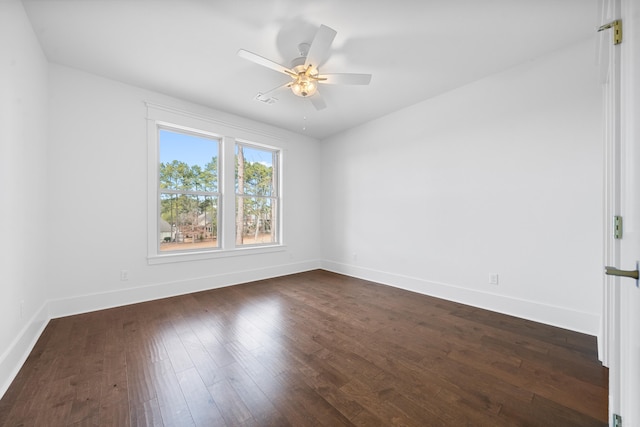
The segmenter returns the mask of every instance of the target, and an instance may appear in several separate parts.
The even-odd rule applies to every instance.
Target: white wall
[[[594,49],[591,42],[585,42],[482,80],[369,123],[322,142],[323,264],[328,269],[596,335],[600,312],[602,265],[602,151],[601,96],[594,64]],[[499,273],[499,286],[488,284],[491,274]]]
[[[51,191],[49,224],[53,237],[48,266],[48,285],[55,289],[57,299],[50,304],[52,317],[167,296],[317,268],[320,264],[319,202],[313,189],[319,188],[318,141],[224,113],[203,108],[161,95],[58,65],[50,67],[51,98],[50,109],[51,118],[49,187]],[[145,100],[189,111],[281,138],[284,151],[283,178],[283,214],[285,218],[285,252],[156,265],[147,264],[147,164],[146,109]],[[120,281],[120,272],[128,269],[129,281]]]
[[[45,269],[48,207],[46,203],[47,140],[47,62],[20,2],[16,1],[1,1],[0,6],[0,103],[0,308],[0,397],[26,357],[46,321],[46,315],[41,314],[48,292]]]

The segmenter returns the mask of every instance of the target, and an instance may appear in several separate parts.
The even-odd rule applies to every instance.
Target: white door
[[[619,73],[613,75],[614,82],[619,76],[619,86],[615,85],[619,108],[614,106],[614,119],[607,118],[607,128],[611,127],[614,143],[618,145],[613,152],[617,159],[611,159],[615,169],[607,178],[607,185],[610,189],[614,207],[623,218],[622,238],[605,250],[611,256],[607,261],[616,261],[620,270],[637,270],[637,263],[640,258],[640,2],[636,0],[620,0],[619,14],[622,24],[623,39],[613,56],[619,55]],[[637,279],[623,277],[607,278],[605,297],[606,306],[604,316],[606,320],[604,331],[605,345],[603,361],[610,367],[610,412],[622,416],[622,427],[640,426],[640,290]]]

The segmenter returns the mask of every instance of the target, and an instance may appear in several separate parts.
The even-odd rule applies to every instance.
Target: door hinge
[[[617,414],[613,414],[613,422],[612,427],[622,427],[622,418],[621,416]]]
[[[599,32],[608,29],[613,28],[613,44],[616,45],[620,44],[622,41],[622,24],[621,20],[616,20],[607,24],[600,26],[597,31]]]
[[[614,235],[614,239],[622,239],[623,233],[623,220],[622,216],[614,216],[613,227],[614,225],[614,231],[613,229]]]

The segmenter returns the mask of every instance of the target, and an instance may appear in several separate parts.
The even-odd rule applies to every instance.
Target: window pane
[[[274,163],[275,153],[272,151],[238,144],[236,147],[236,193],[241,194],[264,196],[274,196],[276,187],[274,179]]]
[[[165,189],[217,192],[218,192],[218,165],[219,141],[215,139],[186,133],[180,133],[164,129],[159,129],[160,166],[159,170],[160,188]]]
[[[159,233],[160,251],[169,251],[199,249],[209,249],[218,247],[217,231],[218,225],[218,195],[209,195],[201,193],[218,193],[218,166],[219,140],[210,137],[159,128],[159,168],[160,206]],[[201,194],[186,194],[189,192],[197,192]],[[163,192],[163,190],[173,190],[174,192]]]
[[[277,242],[276,235],[276,212],[274,199],[266,197],[244,197],[238,196],[236,199],[236,219],[241,219],[242,223],[237,225],[236,230],[236,245],[242,245],[273,243]],[[240,210],[244,213],[240,216]]]
[[[218,229],[218,197],[197,195],[171,194],[161,193],[160,226],[160,251],[169,251],[214,248],[218,247],[217,233]]]
[[[276,208],[278,204],[277,200],[277,178],[278,174],[277,167],[277,151],[241,144],[237,144],[235,151],[236,158],[235,171],[236,206],[236,245],[271,244],[277,242],[277,237],[276,227],[278,223]]]

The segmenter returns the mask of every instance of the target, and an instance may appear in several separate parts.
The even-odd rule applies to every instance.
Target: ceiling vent
[[[261,93],[258,93],[255,97],[255,99],[263,103],[268,105],[275,104],[278,100],[277,98],[268,96]]]

